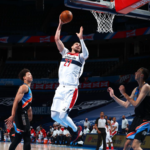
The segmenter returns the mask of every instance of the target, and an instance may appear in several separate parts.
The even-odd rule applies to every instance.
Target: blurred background
[[[60,13],[64,10],[70,10],[73,14],[73,20],[69,23],[62,26],[61,39],[66,47],[71,50],[71,46],[74,42],[79,41],[75,33],[79,31],[80,26],[83,26],[84,30],[84,39],[89,51],[89,58],[86,62],[83,74],[80,79],[79,96],[75,106],[70,115],[76,122],[76,124],[82,124],[85,118],[88,117],[91,122],[98,117],[101,110],[105,108],[105,114],[111,117],[117,117],[117,121],[121,120],[123,114],[130,118],[130,122],[134,114],[133,109],[127,110],[123,108],[119,109],[117,104],[112,100],[107,92],[108,85],[109,86],[113,87],[117,96],[121,96],[118,89],[120,84],[124,84],[129,95],[133,89],[137,84],[134,79],[134,73],[138,68],[143,67],[150,69],[150,21],[143,20],[125,17],[120,17],[116,16],[114,20],[113,27],[114,33],[110,34],[101,34],[96,32],[97,28],[97,23],[91,12],[82,10],[77,10],[65,7],[63,0],[0,0],[0,127],[4,127],[4,120],[10,116],[14,98],[18,88],[22,83],[18,78],[18,74],[22,68],[28,68],[33,75],[34,79],[32,86],[33,96],[33,101],[32,105],[33,109],[33,121],[30,123],[35,127],[41,124],[47,129],[54,122],[50,117],[50,108],[56,88],[58,85],[58,69],[61,58],[54,41],[54,36],[58,25]],[[145,5],[142,9],[148,10],[148,5]],[[147,82],[150,83],[150,77]],[[112,105],[114,109],[112,111]]]

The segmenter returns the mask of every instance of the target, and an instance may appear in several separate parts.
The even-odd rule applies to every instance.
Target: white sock
[[[111,143],[111,147],[113,147],[113,143]]]
[[[107,142],[106,147],[109,147],[109,144]]]

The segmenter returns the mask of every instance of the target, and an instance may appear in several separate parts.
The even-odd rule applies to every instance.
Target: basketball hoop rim
[[[105,12],[97,11],[93,10],[93,12],[100,13],[107,13]]]

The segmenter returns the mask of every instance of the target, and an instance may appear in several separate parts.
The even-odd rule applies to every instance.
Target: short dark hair
[[[23,77],[25,76],[27,72],[30,72],[30,70],[25,68],[24,69],[20,71],[19,75],[18,75],[20,80],[24,81]]]
[[[141,67],[142,71],[142,73],[144,76],[143,80],[144,79],[145,82],[148,78],[149,76],[149,70],[143,67]]]

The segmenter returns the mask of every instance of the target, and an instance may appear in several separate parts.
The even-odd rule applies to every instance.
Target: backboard
[[[121,13],[116,11],[115,4],[113,7],[113,3],[101,0],[101,2],[96,1],[92,0],[64,0],[64,2],[67,7],[71,7],[71,8],[87,10],[91,11],[92,10],[96,11],[109,13],[112,14],[119,16],[124,16],[134,18],[142,19],[146,20],[150,20],[150,12],[145,10],[137,9],[134,10],[126,14]],[[143,5],[149,2],[150,2],[150,0],[142,0],[140,1],[144,1],[143,4]],[[141,0],[137,0],[135,1],[139,1]],[[135,8],[137,6],[136,4]],[[119,0],[115,0],[117,1]]]

